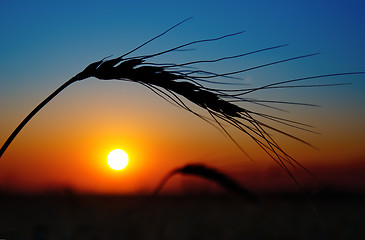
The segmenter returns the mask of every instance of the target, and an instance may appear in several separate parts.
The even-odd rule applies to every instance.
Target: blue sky
[[[59,72],[69,71],[70,76],[89,62],[111,54],[123,53],[179,21],[193,15],[193,19],[162,39],[153,43],[150,47],[159,47],[163,44],[180,42],[243,30],[248,32],[231,44],[230,48],[240,52],[248,47],[252,49],[274,44],[291,43],[290,47],[280,50],[280,54],[287,52],[294,54],[321,52],[322,55],[312,60],[324,62],[320,67],[325,72],[340,68],[344,71],[356,71],[363,68],[364,50],[363,44],[365,38],[363,8],[365,4],[360,1],[229,1],[184,1],[177,3],[169,1],[136,1],[126,3],[125,1],[62,1],[54,3],[43,1],[9,1],[1,3],[1,27],[2,79],[9,77],[15,71],[18,64],[23,64],[22,69],[39,72],[36,68],[43,65],[43,61],[49,63],[43,75],[54,76]],[[142,54],[150,50],[148,46],[138,53]],[[220,47],[225,47],[223,43]]]

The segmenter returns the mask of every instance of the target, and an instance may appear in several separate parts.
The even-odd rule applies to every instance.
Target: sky
[[[242,73],[243,84],[255,86],[301,77],[332,73],[365,71],[365,18],[363,1],[179,1],[63,1],[56,2],[40,1],[15,1],[0,2],[0,144],[4,143],[13,130],[33,108],[59,86],[90,64],[107,56],[120,56],[186,18],[194,17],[172,31],[135,52],[131,56],[151,54],[191,41],[215,37],[243,30],[243,34],[216,42],[194,45],[190,51],[174,52],[154,59],[155,62],[179,62],[218,58],[283,44],[290,44],[285,47],[232,60],[204,66],[208,70],[219,72],[234,71],[304,54],[321,53],[315,56]],[[115,81],[102,81],[90,78],[70,86],[53,100],[30,121],[15,139],[0,160],[0,188],[6,191],[24,191],[29,192],[68,188],[85,193],[151,193],[163,176],[173,169],[189,163],[203,163],[221,170],[251,189],[268,189],[295,188],[289,177],[245,134],[227,126],[233,137],[255,160],[250,160],[220,131],[185,110],[173,106],[142,86],[131,82]],[[260,99],[303,102],[320,105],[320,107],[284,106],[290,113],[250,105],[245,107],[306,123],[315,126],[316,134],[282,127],[287,131],[313,144],[315,149],[276,133],[273,136],[287,152],[316,175],[321,183],[299,170],[293,170],[300,181],[316,189],[326,187],[358,190],[365,187],[363,173],[365,169],[365,115],[364,106],[365,74],[323,79],[318,83],[353,83],[345,86],[332,87],[267,90],[252,96]],[[116,148],[124,149],[129,154],[129,164],[124,170],[116,171],[109,168],[106,162],[107,153]],[[203,181],[196,185],[197,178],[176,176],[166,185],[166,191],[189,188],[210,188],[210,183]],[[194,107],[200,113],[205,114],[203,110]]]

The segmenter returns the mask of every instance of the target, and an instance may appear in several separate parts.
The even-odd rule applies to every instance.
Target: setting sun
[[[119,170],[123,169],[127,166],[128,162],[128,156],[126,152],[120,149],[115,149],[108,154],[107,160],[108,164],[111,168],[115,170]]]

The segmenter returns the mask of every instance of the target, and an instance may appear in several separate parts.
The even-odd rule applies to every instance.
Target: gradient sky
[[[241,75],[245,82],[255,86],[298,77],[341,72],[365,71],[365,18],[363,1],[183,1],[95,1],[61,1],[54,3],[43,1],[15,1],[0,2],[0,141],[2,145],[20,121],[41,101],[55,89],[90,63],[110,55],[118,56],[130,50],[187,17],[194,17],[168,34],[137,51],[134,56],[156,52],[190,41],[218,36],[242,30],[247,32],[233,38],[211,43],[197,45],[195,51],[173,53],[154,60],[164,62],[180,62],[199,59],[213,59],[281,44],[291,44],[284,48],[214,65],[214,71],[221,72],[240,69],[299,55],[320,52],[318,56],[247,72]],[[248,186],[277,187],[289,179],[248,137],[232,128],[228,128],[235,138],[255,160],[254,163],[247,159],[226,136],[190,113],[169,104],[140,85],[117,81],[102,81],[88,79],[70,86],[36,115],[20,133],[0,160],[0,187],[7,190],[18,189],[33,191],[66,186],[81,192],[124,193],[150,192],[170,169],[192,162],[206,163],[234,176]],[[275,135],[281,145],[295,158],[314,172],[327,185],[350,188],[360,188],[365,186],[363,174],[365,167],[365,116],[364,105],[365,75],[323,79],[321,83],[352,82],[349,86],[265,91],[252,97],[305,102],[322,105],[318,108],[306,107],[287,107],[291,114],[259,108],[260,110],[314,125],[321,135],[289,129],[289,131],[319,147],[318,151],[280,135]],[[130,163],[124,171],[113,171],[106,164],[107,153],[116,148],[124,149],[130,155]],[[180,187],[190,182],[176,176],[167,188]]]

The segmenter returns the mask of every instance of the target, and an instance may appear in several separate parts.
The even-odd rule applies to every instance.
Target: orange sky
[[[115,193],[151,193],[165,174],[173,169],[188,163],[204,163],[225,172],[249,187],[263,189],[275,186],[279,189],[284,186],[295,187],[288,176],[281,172],[277,164],[270,159],[246,136],[232,128],[228,128],[234,137],[255,160],[255,163],[246,158],[230,140],[215,128],[188,112],[170,105],[140,86],[123,83],[84,83],[84,88],[75,85],[59,96],[37,115],[24,129],[14,141],[2,158],[0,171],[1,175],[2,188],[10,190],[43,191],[48,189],[68,187],[80,192]],[[290,131],[318,146],[319,151],[282,136],[274,134],[288,152],[325,181],[338,186],[356,184],[363,186],[365,182],[359,179],[364,168],[359,162],[363,159],[364,151],[361,147],[361,137],[351,134],[328,124],[320,127],[326,131],[323,135],[319,135],[292,130]],[[115,148],[121,148],[129,154],[129,164],[124,170],[116,171],[109,168],[106,161],[107,154]],[[182,187],[191,180],[175,177],[166,187],[166,192]],[[7,135],[21,117],[17,113],[8,120],[6,132],[2,127],[2,132]],[[314,180],[299,171],[294,172],[305,183],[317,186]],[[135,94],[128,94],[132,89]]]

